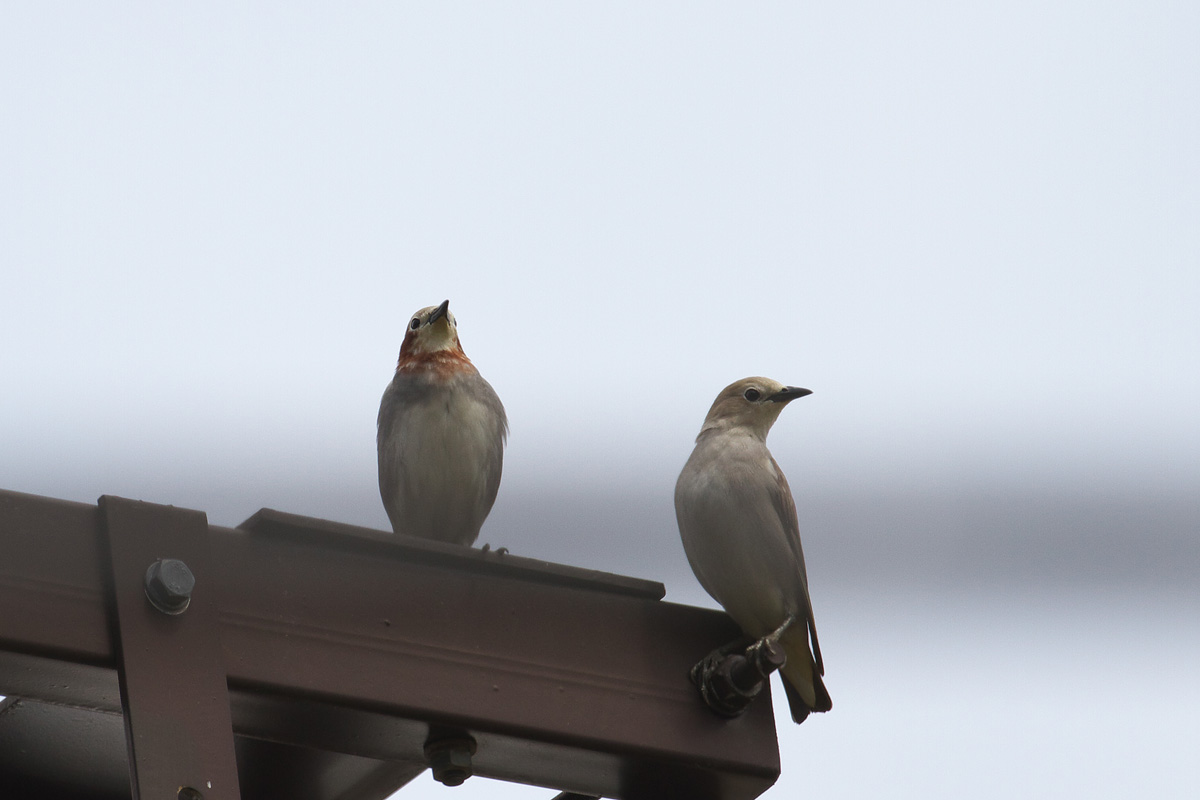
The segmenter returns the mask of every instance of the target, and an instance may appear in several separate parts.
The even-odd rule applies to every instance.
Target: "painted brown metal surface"
[[[193,797],[197,800],[240,800],[232,726],[220,634],[220,600],[208,552],[208,524],[204,513],[106,496],[99,500],[100,517],[110,559],[115,616],[113,629],[134,799]],[[169,590],[154,587],[176,583],[178,596],[172,605]],[[164,581],[163,576],[173,565],[175,576]],[[187,599],[194,591],[196,603]]]
[[[412,540],[376,531],[264,510],[238,529],[207,527],[208,566],[197,570],[193,605],[178,618],[161,615],[141,596],[144,609],[169,623],[183,620],[197,608],[206,585],[219,600],[219,637],[245,797],[268,796],[272,755],[294,766],[300,753],[321,753],[330,759],[330,774],[362,768],[340,784],[345,795],[310,793],[307,797],[384,797],[389,781],[398,788],[426,766],[425,743],[446,733],[470,737],[476,747],[470,763],[473,774],[544,786],[592,797],[754,799],[774,782],[780,768],[768,693],[736,720],[722,720],[704,707],[687,675],[700,656],[738,635],[731,621],[721,613],[663,602],[661,584],[496,553]],[[111,707],[115,651],[105,632],[107,619],[98,512],[92,506],[0,492],[0,690],[66,704]],[[36,606],[37,623],[12,620],[11,603]],[[248,794],[248,759],[262,760]]]

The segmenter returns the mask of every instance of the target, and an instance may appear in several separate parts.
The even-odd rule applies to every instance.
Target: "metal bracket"
[[[208,558],[208,525],[205,513],[105,496],[98,499],[111,567],[113,641],[117,652],[133,799],[165,798],[183,800],[240,800],[226,672],[220,637],[216,582]]]

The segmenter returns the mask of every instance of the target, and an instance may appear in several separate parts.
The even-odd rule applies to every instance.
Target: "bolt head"
[[[148,568],[145,578],[145,589],[147,597],[153,606],[161,612],[166,614],[175,615],[183,613],[188,607],[195,583],[194,575],[183,561],[176,559],[159,559]]]

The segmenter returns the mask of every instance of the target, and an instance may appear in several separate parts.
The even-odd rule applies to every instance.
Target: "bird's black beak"
[[[443,317],[448,313],[449,300],[447,299],[434,310],[430,316],[426,324],[431,324]]]
[[[768,398],[770,401],[784,403],[812,394],[811,390],[804,388],[791,386],[787,386],[782,389]]]

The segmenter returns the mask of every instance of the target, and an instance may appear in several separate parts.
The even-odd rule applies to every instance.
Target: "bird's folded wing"
[[[824,675],[824,670],[809,591],[805,563],[800,536],[796,506],[785,475],[772,457],[770,462],[778,479],[770,489],[771,500],[785,533],[788,544],[792,551],[798,568],[796,579],[800,585],[807,625],[811,639],[812,650],[818,673]]]

